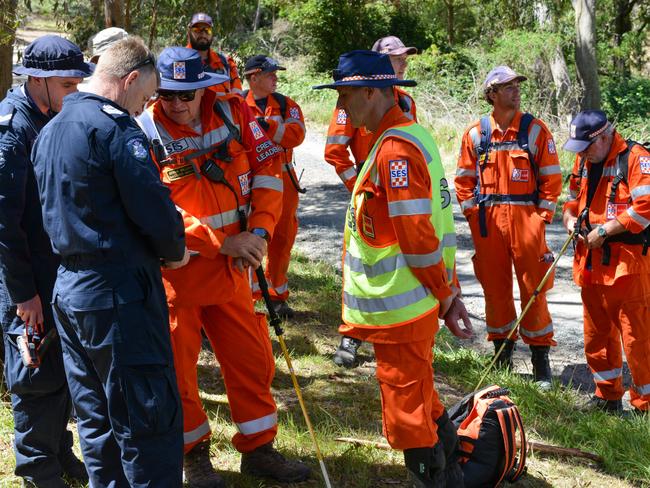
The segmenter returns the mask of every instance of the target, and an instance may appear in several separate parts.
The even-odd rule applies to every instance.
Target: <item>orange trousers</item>
[[[592,285],[584,286],[581,291],[584,311],[584,345],[587,362],[592,371],[596,385],[596,395],[607,400],[616,400],[621,398],[624,393],[622,378],[622,351],[624,349],[633,382],[630,391],[631,404],[634,408],[646,411],[650,408],[650,274],[624,276],[616,280],[613,285]]]
[[[472,259],[476,276],[483,288],[486,305],[486,317],[488,340],[505,339],[515,323],[517,316],[514,300],[512,270],[513,264],[519,287],[522,310],[526,305],[552,263],[547,261],[544,256],[550,256],[545,237],[545,223],[532,207],[512,205],[501,205],[486,208],[487,237],[480,237],[478,213],[471,214],[468,219],[475,248],[475,254]],[[522,320],[519,329],[523,342],[530,345],[549,346],[557,345],[553,339],[553,326],[545,294],[554,285],[552,275]],[[517,340],[516,334],[511,338]]]
[[[434,384],[433,357],[432,347],[438,327],[438,317],[437,312],[425,317],[429,324],[430,336],[422,340],[400,343],[373,343],[377,365],[376,375],[380,388],[382,406],[383,434],[392,448],[401,450],[422,447],[433,447],[438,441],[436,420],[444,413],[444,407],[440,401]]]
[[[190,451],[196,444],[210,437],[211,432],[207,416],[200,399],[197,377],[197,363],[202,344],[201,328],[205,331],[220,366],[232,417],[238,429],[232,440],[236,449],[241,452],[248,452],[273,440],[277,432],[277,419],[276,406],[271,394],[270,387],[274,374],[275,364],[265,316],[254,312],[250,288],[247,281],[242,277],[233,301],[223,304],[199,307],[180,307],[170,305],[169,309],[172,345],[179,392],[182,400],[184,427],[184,453]]]

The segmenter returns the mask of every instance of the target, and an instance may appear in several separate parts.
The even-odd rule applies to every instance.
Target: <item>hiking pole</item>
[[[536,299],[545,284],[555,269],[559,261],[560,257],[564,255],[570,243],[577,237],[580,232],[581,223],[588,214],[589,209],[587,206],[581,213],[577,219],[573,230],[569,235],[563,245],[558,254],[538,285],[524,308],[521,312],[500,348],[495,354],[475,388],[474,393],[478,391],[482,384],[500,356],[506,345],[506,341],[510,339],[518,329],[523,318]]]
[[[309,430],[324,479],[327,488],[331,488],[331,484],[321,451],[303,399],[301,391],[284,338],[284,332],[281,326],[282,321],[276,312],[273,306],[268,289],[268,284],[261,264],[255,271],[263,298],[270,317],[270,324],[273,328],[280,344],[293,384],[303,415]]]

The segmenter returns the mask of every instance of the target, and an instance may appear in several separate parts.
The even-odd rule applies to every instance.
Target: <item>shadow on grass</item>
[[[577,363],[575,364],[569,364],[564,367],[559,377],[560,382],[566,387],[583,392],[591,393],[595,393],[595,385],[593,375],[589,367],[586,363]],[[632,383],[630,371],[626,361],[623,364],[623,383],[625,388],[628,388]]]

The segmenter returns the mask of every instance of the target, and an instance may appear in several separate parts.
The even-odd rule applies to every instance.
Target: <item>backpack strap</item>
[[[480,141],[479,146],[476,150],[477,154],[476,169],[477,167],[477,184],[475,190],[475,194],[477,199],[478,209],[479,228],[481,237],[487,237],[487,231],[486,210],[485,201],[479,197],[480,195],[480,187],[481,173],[485,164],[489,158],[489,153],[492,129],[489,115],[486,115],[480,118]]]
[[[516,460],[516,449],[515,426],[510,415],[508,413],[511,407],[501,409],[497,409],[495,410],[501,429],[502,436],[504,443],[504,464],[499,478],[495,486],[498,486],[510,471],[514,468]]]
[[[530,126],[534,119],[534,116],[529,113],[524,113],[521,118],[517,135],[517,141],[520,148],[526,151],[527,154],[536,179],[538,175],[538,170],[537,165],[534,159],[534,155],[530,149],[529,142],[529,130]]]
[[[403,113],[408,113],[410,110],[410,103],[405,99],[407,98],[400,95],[398,95],[398,104]]]
[[[240,144],[242,143],[240,130],[235,125],[221,105],[221,103],[228,103],[227,101],[223,102],[217,101],[213,104],[213,109],[217,115],[221,118],[227,128],[229,133],[226,139],[216,144],[204,149],[192,152],[184,156],[184,160],[190,162],[195,159],[204,155],[212,153],[215,158],[225,162],[233,161],[228,149],[231,140],[237,140]]]
[[[228,62],[227,57],[221,52],[217,52],[217,54],[223,66],[223,73],[227,76],[229,77],[230,81],[234,81],[230,78],[230,66]]]
[[[286,119],[287,105],[287,97],[279,93],[273,91],[272,96],[276,101],[278,104],[280,108],[281,115],[283,119]]]
[[[508,474],[506,479],[510,482],[515,482],[525,473],[527,445],[525,433],[522,420],[518,408],[514,405],[508,409],[508,413],[519,431],[519,442],[520,440],[519,455],[515,466]]]

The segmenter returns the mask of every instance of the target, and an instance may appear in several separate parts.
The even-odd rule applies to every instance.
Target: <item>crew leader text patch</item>
[[[409,186],[408,173],[408,160],[390,160],[389,162],[390,184],[392,188],[406,188]]]

